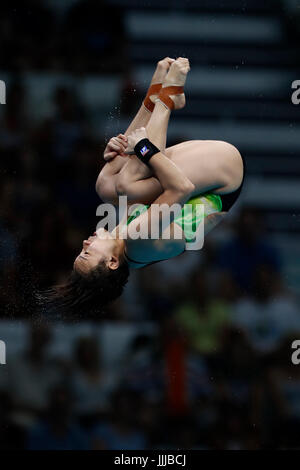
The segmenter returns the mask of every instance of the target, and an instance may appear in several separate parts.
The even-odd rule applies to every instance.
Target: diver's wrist
[[[142,139],[136,144],[134,148],[135,154],[144,164],[148,165],[150,160],[152,156],[160,152],[160,148],[159,150],[148,138],[143,138],[145,139]]]

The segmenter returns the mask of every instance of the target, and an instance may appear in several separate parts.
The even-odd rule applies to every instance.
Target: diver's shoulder
[[[181,239],[139,239],[135,240],[128,240],[126,244],[126,251],[127,257],[130,263],[130,267],[137,268],[145,266],[154,262],[162,261],[177,256],[183,252],[185,248],[185,242]]]

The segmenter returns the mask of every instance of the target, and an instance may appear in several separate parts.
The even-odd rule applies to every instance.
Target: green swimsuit
[[[192,242],[195,237],[195,233],[199,225],[205,217],[213,213],[220,212],[222,211],[222,201],[220,196],[215,194],[207,193],[189,199],[185,204],[188,204],[192,206],[192,210],[185,213],[183,206],[181,213],[173,221],[182,228],[187,243]],[[127,226],[136,218],[147,210],[151,206],[142,204],[135,208],[133,212],[127,220]],[[204,214],[202,214],[202,210],[198,210],[198,205],[204,205]]]

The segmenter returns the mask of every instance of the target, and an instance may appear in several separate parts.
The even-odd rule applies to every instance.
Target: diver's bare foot
[[[185,97],[183,90],[186,81],[187,75],[190,70],[189,60],[186,58],[179,58],[172,63],[170,68],[163,82],[162,89],[158,97],[159,100],[162,101],[165,106],[171,109],[180,109],[184,107],[186,102]],[[176,86],[178,88],[176,91]]]
[[[157,97],[161,88],[162,83],[166,76],[171,65],[175,60],[171,58],[167,57],[157,63],[157,66],[152,78],[144,103],[145,107],[151,112],[153,111]]]
[[[160,83],[162,83],[166,76],[173,62],[175,62],[175,59],[167,57],[158,62],[157,65],[156,69],[153,75],[150,85]]]

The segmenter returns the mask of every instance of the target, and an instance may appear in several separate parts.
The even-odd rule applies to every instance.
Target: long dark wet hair
[[[50,288],[39,295],[39,303],[45,312],[61,316],[84,316],[91,313],[94,314],[101,313],[105,306],[116,299],[121,295],[129,277],[129,267],[127,261],[123,259],[117,269],[113,270],[107,267],[104,262],[99,263],[97,267],[84,274],[73,269],[66,283]]]

